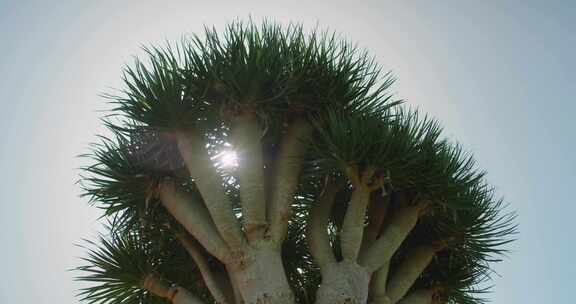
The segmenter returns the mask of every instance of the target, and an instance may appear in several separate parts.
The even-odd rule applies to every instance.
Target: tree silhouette
[[[319,303],[403,303],[482,303],[491,262],[497,261],[516,230],[513,214],[503,212],[504,207],[468,152],[442,136],[442,128],[436,120],[412,110],[387,92],[394,79],[380,68],[368,54],[333,34],[316,32],[306,33],[298,24],[285,27],[272,23],[234,22],[220,35],[214,28],[179,43],[144,48],[148,57],[124,68],[124,88],[116,95],[107,95],[114,107],[110,116],[104,121],[113,135],[98,141],[87,155],[94,163],[84,168],[81,184],[92,205],[102,208],[109,232],[87,245],[88,253],[78,279],[91,283],[79,293],[86,303]]]

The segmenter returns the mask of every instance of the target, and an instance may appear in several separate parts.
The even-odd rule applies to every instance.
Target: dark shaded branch
[[[318,264],[323,273],[328,266],[336,263],[336,259],[331,248],[327,230],[328,228],[329,219],[337,191],[338,193],[339,187],[334,180],[329,180],[325,185],[320,195],[312,208],[310,216],[310,221],[308,227],[308,243],[312,257]]]
[[[234,299],[229,296],[233,296],[230,282],[224,282],[220,280],[215,276],[214,272],[210,269],[206,258],[190,236],[184,233],[178,233],[175,235],[192,258],[197,266],[208,289],[216,302],[221,304],[234,303]],[[229,293],[225,291],[229,289]]]
[[[374,173],[374,168],[366,168],[361,176],[358,176],[359,172],[354,169],[346,170],[348,177],[352,180],[352,184],[354,188],[351,199],[346,210],[341,233],[341,247],[343,259],[355,262],[358,256],[362,244],[366,212],[370,199],[371,190],[368,184]]]
[[[162,204],[175,219],[196,239],[197,239],[208,252],[224,263],[229,260],[231,254],[228,246],[218,232],[214,223],[208,211],[202,202],[195,199],[193,195],[182,190],[179,190],[173,181],[165,180],[159,186],[159,195]]]
[[[432,304],[433,300],[433,296],[434,294],[433,290],[428,289],[424,290],[425,289],[421,290],[416,290],[410,293],[404,298],[397,303],[400,304]]]
[[[378,238],[382,230],[383,223],[387,213],[389,194],[384,197],[380,195],[373,196],[373,197],[370,203],[368,213],[369,215],[368,224],[365,229],[364,234],[362,246],[362,250],[366,249],[370,245]]]
[[[390,262],[386,262],[384,265],[372,274],[369,291],[372,301],[371,303],[377,304],[381,302],[383,303],[387,303],[386,295],[387,289],[386,289],[388,281]]]
[[[431,246],[420,246],[410,250],[408,254],[396,269],[387,286],[387,295],[392,302],[395,303],[405,296],[414,283],[430,263],[432,260],[437,250]]]
[[[277,247],[281,246],[287,232],[289,219],[291,212],[291,207],[294,194],[297,188],[299,178],[302,167],[304,154],[308,146],[307,140],[312,131],[312,127],[303,116],[295,119],[289,127],[287,132],[284,136],[280,145],[280,151],[274,165],[274,174],[273,178],[271,204],[268,210],[268,216],[270,220],[270,232],[271,238]]]

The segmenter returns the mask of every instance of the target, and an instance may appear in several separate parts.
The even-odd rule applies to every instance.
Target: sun
[[[236,151],[232,150],[224,150],[214,156],[213,159],[216,163],[217,167],[228,169],[236,168],[238,165],[238,157]]]

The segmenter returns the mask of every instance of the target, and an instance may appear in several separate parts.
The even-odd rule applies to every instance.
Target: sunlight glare
[[[238,159],[237,154],[235,151],[231,150],[226,150],[217,154],[214,158],[216,161],[218,167],[225,168],[225,169],[234,168],[238,166]]]

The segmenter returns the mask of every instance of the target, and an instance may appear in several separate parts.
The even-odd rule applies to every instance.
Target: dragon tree
[[[476,164],[471,154],[444,134],[438,121],[414,109],[388,91],[394,80],[367,52],[329,32],[306,31],[299,25],[282,26],[274,23],[232,22],[221,32],[211,28],[173,43],[143,47],[144,56],[123,68],[123,88],[107,96],[112,107],[103,121],[110,131],[91,146],[87,155],[91,163],[83,168],[80,183],[91,204],[101,210],[106,229],[97,240],[84,244],[88,252],[76,277],[86,285],[78,294],[84,303],[265,304],[315,303],[320,304],[377,304],[484,303],[493,264],[503,255],[516,230],[514,219]]]

